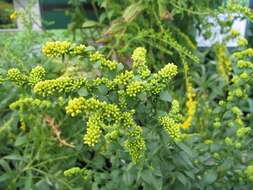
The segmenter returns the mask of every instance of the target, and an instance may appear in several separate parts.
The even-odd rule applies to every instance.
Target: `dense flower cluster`
[[[178,71],[177,72],[177,67],[175,64],[171,63],[170,63],[166,65],[157,73],[153,74],[149,80],[148,81],[147,85],[147,89],[153,93],[153,94],[157,94],[161,92],[161,90],[165,88],[168,84],[168,83],[171,79],[177,75]]]
[[[113,104],[109,104],[103,101],[100,101],[94,98],[86,99],[82,97],[78,97],[80,98],[76,98],[69,100],[68,104],[66,107],[66,113],[72,116],[73,117],[78,115],[79,114],[83,113],[87,115],[88,116],[92,115],[94,113],[100,113],[100,117],[104,118],[108,117],[107,118],[115,119],[119,117],[120,112],[119,108],[115,105]]]
[[[9,80],[13,81],[14,82],[18,85],[20,85],[20,86],[25,84],[27,80],[27,76],[23,74],[22,74],[20,70],[16,68],[11,68],[13,69],[8,70],[7,76]]]
[[[70,55],[80,55],[84,53],[85,53],[86,47],[86,46],[82,44],[78,45],[77,44],[73,44],[67,41],[50,41],[48,42],[47,42],[43,45],[42,50],[43,54],[47,56],[48,57],[52,58],[61,57],[69,54]]]
[[[241,6],[241,5],[230,0],[229,2],[228,0],[227,6],[227,10],[231,12],[232,13],[237,13],[242,14],[251,20],[253,20],[253,14],[250,8],[249,8],[245,6]]]
[[[72,44],[73,48],[70,50],[70,54],[73,55],[80,55],[84,53],[86,48],[86,46],[82,44],[78,45],[74,44]]]
[[[165,117],[160,118],[160,122],[161,124],[172,139],[176,141],[181,139],[180,124],[179,124],[172,118],[168,116],[163,116]]]
[[[227,49],[226,45],[222,44],[217,44],[215,50],[216,50],[217,64],[217,69],[220,75],[227,80],[228,82],[230,73],[232,70],[231,61],[229,57],[227,55]]]
[[[252,57],[253,55],[253,49],[251,48],[246,49],[241,51],[236,52],[233,54],[237,59],[241,59],[247,57]]]
[[[160,118],[159,119],[160,124],[162,125],[170,137],[175,141],[181,140],[182,138],[182,134],[180,130],[180,129],[182,125],[180,122],[182,119],[181,113],[180,115],[179,112],[179,105],[178,101],[174,100],[173,99],[170,112],[166,115]]]
[[[132,82],[127,86],[126,93],[127,95],[131,97],[134,97],[144,89],[144,85],[142,81],[139,81],[137,80]]]
[[[87,123],[87,131],[83,138],[84,144],[88,144],[87,145],[92,147],[96,145],[97,144],[102,133],[103,125],[104,125],[102,121],[101,120],[100,116],[97,114],[93,114],[95,115],[90,116]]]
[[[134,75],[132,71],[126,71],[122,73],[121,73],[115,77],[115,80],[114,78],[113,83],[119,86],[125,86],[133,79]]]
[[[76,79],[69,77],[61,77],[59,78],[50,80],[46,80],[38,82],[34,87],[33,91],[37,94],[46,97],[44,96],[49,96],[62,93],[69,93],[78,89],[87,82],[85,78],[80,79]]]
[[[43,80],[43,79],[45,76],[46,71],[45,70],[42,66],[38,66],[34,68],[33,68],[30,73],[28,79],[29,83],[32,85],[34,85],[40,81]]]
[[[128,137],[126,141],[125,142],[125,147],[128,151],[132,158],[135,163],[139,161],[141,157],[143,152],[145,152],[146,148],[145,142],[143,138],[142,137],[142,128],[139,126],[135,125],[133,126],[132,126],[131,130],[127,132]]]
[[[71,45],[71,43],[67,41],[51,41],[47,42],[43,45],[42,50],[43,54],[46,55],[46,56],[51,58],[60,57],[68,53],[69,53]]]
[[[113,61],[106,59],[104,55],[97,51],[95,53],[91,52],[88,54],[90,59],[90,61],[94,62],[98,62],[100,63],[102,67],[108,68],[109,70],[113,70],[117,68],[118,64],[117,62],[113,60]]]
[[[245,173],[248,179],[253,182],[253,165],[249,165],[249,167],[248,165],[245,171]]]
[[[25,106],[28,108],[33,107],[42,109],[47,108],[49,108],[51,104],[51,102],[47,100],[42,100],[35,98],[27,97],[23,97],[25,98],[21,98],[14,102],[10,104],[10,108],[13,109],[19,109]]]
[[[142,155],[145,150],[145,143],[142,137],[142,128],[136,125],[133,119],[133,112],[121,112],[119,108],[115,105],[100,101],[94,98],[86,99],[82,97],[78,97],[80,98],[75,98],[69,101],[66,107],[66,113],[72,116],[76,116],[82,114],[88,118],[87,127],[87,131],[84,137],[84,143],[90,146],[95,146],[98,142],[103,130],[107,132],[106,130],[112,127],[108,127],[107,124],[113,125],[114,124],[119,127],[113,130],[113,134],[111,130],[106,135],[105,133],[105,138],[108,138],[113,139],[119,136],[119,128],[121,128],[126,131],[127,140],[125,142],[125,148],[130,154],[134,162],[137,162]],[[115,136],[112,138],[112,134]]]
[[[83,180],[87,181],[86,180],[90,177],[91,177],[92,173],[92,171],[85,168],[82,168],[82,169],[78,167],[73,167],[69,169],[64,171],[64,176],[69,177],[80,175],[82,176]]]
[[[187,100],[186,104],[187,110],[187,117],[183,124],[182,123],[182,128],[186,128],[185,129],[189,128],[193,119],[195,112],[196,112],[197,102],[194,100],[195,94],[193,90],[192,85],[190,82],[187,87]]]
[[[137,73],[138,74],[143,78],[145,78],[149,76],[151,72],[150,71],[146,65],[146,52],[147,52],[145,48],[141,47],[135,49],[132,55],[133,64],[132,66],[133,68]]]

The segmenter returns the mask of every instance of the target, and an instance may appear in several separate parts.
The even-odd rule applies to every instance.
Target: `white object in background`
[[[208,22],[213,23],[214,25],[211,29],[212,34],[211,38],[207,39],[205,39],[203,35],[201,33],[196,35],[196,40],[199,48],[200,47],[209,47],[218,42],[221,42],[224,37],[224,35],[220,34],[220,31],[221,27],[213,17],[208,17]],[[247,24],[247,20],[245,19],[235,19],[232,25],[232,29],[236,30],[239,32],[241,36],[245,36],[246,28]],[[237,45],[236,40],[230,40],[228,43],[228,47],[236,47]],[[224,19],[224,21],[227,17],[227,15],[223,14],[219,16],[219,19]]]
[[[22,11],[23,11],[29,6],[31,6],[28,4],[32,3],[31,12],[32,18],[32,22],[33,22],[32,26],[34,30],[40,30],[41,28],[41,20],[40,9],[38,0],[13,0],[14,4],[14,8],[17,12]],[[18,29],[22,29],[24,27],[20,18],[18,18],[17,21]]]
[[[41,25],[42,27],[41,21],[40,8],[39,4],[39,0],[13,0],[14,10],[18,12],[20,11],[24,11],[29,5],[30,1],[31,2],[33,3],[31,8],[32,22],[32,28],[35,30],[41,30]],[[0,32],[13,32],[22,30],[24,27],[24,25],[22,23],[21,17],[20,19],[18,16],[17,21],[17,28],[11,29],[0,29]]]

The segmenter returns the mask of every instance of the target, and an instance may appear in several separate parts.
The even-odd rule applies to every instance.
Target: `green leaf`
[[[185,186],[188,184],[188,181],[184,174],[180,172],[176,172],[175,174],[177,179]]]
[[[145,4],[140,2],[136,2],[138,3],[134,3],[127,7],[124,12],[123,15],[123,17],[126,22],[130,22],[136,18],[140,12],[142,12],[145,8]]]
[[[89,20],[85,21],[82,25],[82,28],[91,28],[99,26],[99,23],[91,20]]]
[[[27,137],[25,136],[19,136],[18,138],[17,136],[16,142],[15,140],[14,146],[20,146],[26,143],[27,141]]]
[[[172,100],[172,98],[170,94],[167,90],[160,92],[159,97],[160,100],[167,102],[171,102]]]
[[[21,161],[27,160],[25,158],[19,155],[11,154],[13,155],[9,155],[2,158],[4,159],[11,160],[23,160]]]
[[[1,159],[0,161],[0,165],[6,172],[11,170],[10,166],[9,166],[8,162],[4,161],[6,160]]]
[[[98,85],[98,90],[102,95],[106,95],[108,92],[108,88],[104,85],[100,85],[99,87]]]
[[[203,181],[204,185],[208,185],[212,184],[216,180],[218,176],[215,170],[207,170],[204,174]]]
[[[84,87],[80,88],[78,91],[78,95],[85,97],[89,95],[87,94],[89,94],[87,89]]]

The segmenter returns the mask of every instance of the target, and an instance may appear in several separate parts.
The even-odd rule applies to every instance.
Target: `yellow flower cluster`
[[[95,115],[90,116],[87,123],[87,131],[83,138],[84,144],[86,144],[91,147],[95,146],[97,144],[102,133],[103,125],[104,125],[102,121],[101,120],[100,116],[97,114],[93,114]]]
[[[139,47],[135,49],[133,53],[131,59],[132,57],[133,63],[133,68],[135,68],[146,64],[146,53],[147,53],[146,49],[142,47]]]
[[[234,106],[234,108],[233,106],[231,110],[233,114],[234,113],[237,117],[238,115],[238,117],[242,115],[242,111],[236,106]]]
[[[248,165],[245,171],[245,173],[248,179],[253,182],[253,165],[249,165],[249,167]]]
[[[239,37],[237,40],[237,44],[241,47],[244,47],[248,45],[248,43],[247,39],[243,37]]]
[[[47,42],[43,45],[42,50],[43,54],[47,56],[48,57],[53,58],[60,57],[64,55],[69,53],[71,47],[71,43],[67,41],[51,41]]]
[[[249,127],[239,127],[241,128],[237,129],[236,133],[237,137],[243,137],[251,131],[251,128]]]
[[[240,36],[240,32],[238,31],[239,30],[231,29],[229,33],[231,34],[229,35],[233,38],[237,38],[236,37]]]
[[[128,112],[121,112],[117,106],[113,104],[109,104],[105,102],[100,101],[94,98],[86,99],[82,97],[78,97],[80,98],[75,98],[69,101],[66,107],[66,113],[72,116],[76,116],[82,113],[88,118],[87,127],[87,132],[84,136],[84,143],[91,147],[95,146],[98,142],[103,130],[105,131],[112,128],[106,125],[105,123],[110,123],[125,130],[126,130],[127,139],[125,142],[125,147],[131,156],[135,163],[143,154],[145,150],[145,144],[144,140],[141,135],[142,133],[142,128],[136,125],[135,120],[134,122],[133,117],[134,111]],[[105,136],[109,143],[111,139],[116,139],[119,135],[119,128],[113,128],[113,130],[108,132]]]
[[[194,99],[195,95],[195,94],[192,87],[191,83],[188,83],[187,90],[187,100],[186,104],[187,110],[187,117],[183,124],[182,123],[182,128],[187,129],[189,128],[191,124],[196,111],[197,103]]]
[[[157,73],[153,74],[151,78],[148,81],[147,86],[147,90],[154,94],[156,94],[160,93],[161,90],[167,86],[169,81],[176,75],[178,71],[177,70],[177,66],[175,64],[171,63],[170,63],[165,66]]]
[[[179,123],[177,123],[174,119],[167,115],[168,116],[161,117],[159,120],[161,124],[169,135],[174,141],[176,141],[180,140],[182,136],[181,135],[180,127],[181,127]]]
[[[23,97],[25,98],[20,98],[20,99],[12,103],[11,103],[9,107],[14,110],[15,109],[19,109],[24,107],[25,105],[28,109],[29,108],[33,107],[42,109],[47,108],[49,108],[51,106],[51,102],[46,100],[42,100],[35,98],[36,99],[29,97]]]
[[[64,109],[66,109],[66,113],[72,116],[73,117],[78,115],[83,112],[83,111],[85,108],[86,102],[85,98],[81,97],[77,98],[76,98],[69,100],[67,107]],[[97,109],[98,106],[97,105],[93,105],[91,106],[96,106]]]
[[[104,55],[97,51],[95,53],[91,52],[88,54],[90,59],[90,61],[94,62],[98,62],[97,61],[101,64],[101,66],[110,69],[108,70],[113,70],[117,68],[118,64],[117,62],[113,60],[113,61],[106,59]]]
[[[12,20],[16,20],[17,16],[18,15],[16,11],[14,11],[10,16],[11,21]]]
[[[237,63],[237,67],[240,68],[248,68],[253,69],[253,63],[249,61],[241,60],[240,59]]]
[[[73,167],[69,169],[64,171],[64,176],[69,177],[80,175],[82,176],[83,180],[85,180],[85,181],[89,179],[89,178],[92,174],[92,171],[88,169],[84,168],[80,169],[82,168],[77,167]]]
[[[232,69],[231,62],[228,55],[226,54],[227,50],[227,49],[226,45],[222,44],[218,44],[215,46],[215,50],[217,59],[217,69],[220,75],[226,79],[227,82],[229,80],[229,76]]]
[[[252,57],[253,55],[253,49],[251,48],[250,48],[237,52],[236,52],[232,54],[236,57],[234,58],[240,59],[248,57]]]
[[[151,72],[150,71],[146,65],[146,52],[147,52],[145,48],[141,47],[139,47],[135,49],[132,55],[133,65],[132,65],[134,70],[136,70],[139,75],[143,78],[145,78],[149,76]]]
[[[70,54],[73,55],[80,55],[84,53],[85,53],[86,46],[82,44],[78,45],[74,44],[71,46],[75,46],[70,50]]]
[[[159,76],[163,79],[169,80],[173,78],[177,73],[177,66],[175,64],[171,63],[168,64],[161,69],[158,73]]]
[[[171,106],[170,114],[178,114],[179,112],[180,107],[179,106],[179,102],[177,100],[173,100]]]
[[[237,13],[242,14],[251,20],[253,20],[253,14],[250,8],[246,7],[247,6],[242,6],[239,4],[232,2],[234,1],[229,1],[227,4],[227,10],[233,13]]]
[[[68,177],[73,176],[80,173],[81,171],[82,170],[78,167],[74,167],[72,168],[71,168],[67,170],[64,171],[64,176]]]
[[[9,69],[7,73],[7,75],[8,79],[14,82],[18,85],[22,86],[23,85],[27,82],[27,76],[23,75],[20,71],[20,70],[16,68],[11,68],[13,69]]]
[[[134,125],[133,127],[132,125],[131,131],[128,132],[128,139],[124,142],[125,147],[128,151],[131,156],[134,163],[137,163],[143,155],[144,151],[145,153],[146,147],[145,142],[142,136],[142,128],[140,126]]]
[[[99,113],[101,118],[106,119],[104,118],[116,119],[118,118],[120,114],[120,110],[119,109],[116,105],[107,103],[102,101],[100,101],[94,98],[86,99],[82,97],[78,97],[80,98],[76,98],[69,100],[68,104],[66,107],[66,113],[72,116],[73,117],[79,115],[80,113],[84,113],[87,116],[89,116],[93,114],[94,113]]]
[[[130,111],[121,113],[120,117],[118,119],[120,120],[117,122],[121,123],[121,126],[126,129],[132,128],[131,127],[136,125],[133,119],[133,116],[135,112],[136,111],[132,110]]]
[[[136,80],[137,81],[133,81],[127,86],[126,93],[127,95],[131,97],[134,97],[144,89],[144,83],[142,81]]]
[[[86,84],[86,80],[85,78],[79,79],[75,79],[68,77],[61,77],[59,78],[50,80],[46,80],[38,82],[34,87],[33,89],[36,94],[43,96],[49,96],[54,95],[60,93],[69,93],[78,89],[82,87],[81,86]]]
[[[121,74],[117,75],[113,81],[113,83],[118,85],[121,86],[126,86],[129,82],[130,81],[133,79],[134,75],[132,71],[126,71],[123,73],[119,73]]]
[[[41,66],[36,66],[36,67],[32,69],[29,75],[28,80],[30,85],[34,85],[40,81],[44,78],[46,72],[44,68]]]

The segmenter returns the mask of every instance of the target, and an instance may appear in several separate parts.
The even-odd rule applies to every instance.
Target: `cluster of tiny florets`
[[[178,123],[172,118],[168,116],[163,116],[165,117],[161,117],[159,121],[166,131],[171,138],[176,141],[181,139],[180,124]]]
[[[142,81],[136,80],[137,81],[133,81],[127,86],[126,93],[127,95],[131,97],[134,97],[144,89],[144,85]]]
[[[68,77],[61,77],[59,78],[50,80],[46,80],[38,82],[34,87],[34,89],[33,89],[36,94],[43,96],[49,96],[61,93],[68,93],[76,90],[80,88],[81,88],[81,86],[85,84],[86,80],[85,78],[79,79],[75,79]]]
[[[27,108],[31,108],[31,107],[44,109],[45,108],[49,108],[51,104],[51,102],[47,100],[42,100],[35,98],[27,97],[23,97],[25,98],[21,98],[14,102],[10,104],[10,108],[13,109],[20,109],[22,107],[26,106]]]
[[[95,146],[98,142],[102,133],[102,129],[104,124],[103,123],[101,120],[100,116],[97,114],[93,114],[95,115],[90,116],[87,123],[87,129],[86,133],[83,138],[84,144],[86,144],[91,147]]]
[[[125,86],[133,79],[134,75],[132,71],[126,71],[123,73],[119,73],[121,74],[117,75],[115,79],[113,80],[114,84],[116,84],[120,86]]]
[[[135,49],[132,55],[133,64],[132,66],[133,68],[137,73],[138,74],[143,78],[145,78],[149,76],[151,72],[150,71],[146,65],[146,52],[147,52],[145,48],[141,47],[139,47]]]
[[[80,55],[84,53],[85,53],[86,47],[86,46],[82,44],[78,45],[74,44],[71,46],[75,46],[70,50],[70,54],[73,55]]]
[[[253,49],[251,48],[249,48],[238,52],[236,52],[233,54],[237,59],[241,59],[247,57],[252,57],[253,55]]]
[[[161,78],[166,79],[170,79],[174,77],[177,73],[177,66],[175,64],[171,63],[169,64],[168,64],[161,69],[158,73],[159,76],[161,76]]]
[[[106,59],[104,55],[97,51],[95,53],[91,52],[88,54],[90,59],[90,61],[94,62],[98,62],[100,63],[102,67],[108,68],[109,70],[113,70],[117,68],[118,63],[117,62],[113,60],[113,61]]]
[[[26,76],[23,74],[22,74],[20,70],[16,68],[11,68],[13,69],[9,69],[7,73],[7,75],[8,79],[14,82],[18,85],[20,85],[20,86],[26,83],[27,81],[27,76]]]
[[[151,78],[148,80],[147,87],[148,91],[151,91],[152,94],[156,94],[160,93],[162,89],[163,89],[167,86],[169,81],[176,75],[178,71],[177,70],[177,66],[175,64],[171,63],[170,63],[165,66],[157,73],[153,74]]]
[[[45,76],[46,71],[45,70],[42,66],[38,66],[34,68],[33,68],[30,73],[28,79],[29,83],[32,85],[34,85],[40,81],[43,80],[43,79]]]
[[[128,135],[128,139],[125,142],[125,147],[128,151],[132,158],[132,159],[135,163],[138,162],[143,155],[146,149],[145,141],[144,140],[142,136],[142,128],[140,126],[134,125],[130,130],[127,135]]]
[[[42,50],[43,54],[46,55],[46,56],[51,58],[60,57],[64,55],[69,53],[71,45],[71,43],[67,41],[49,41],[51,42],[47,42],[43,45]]]

